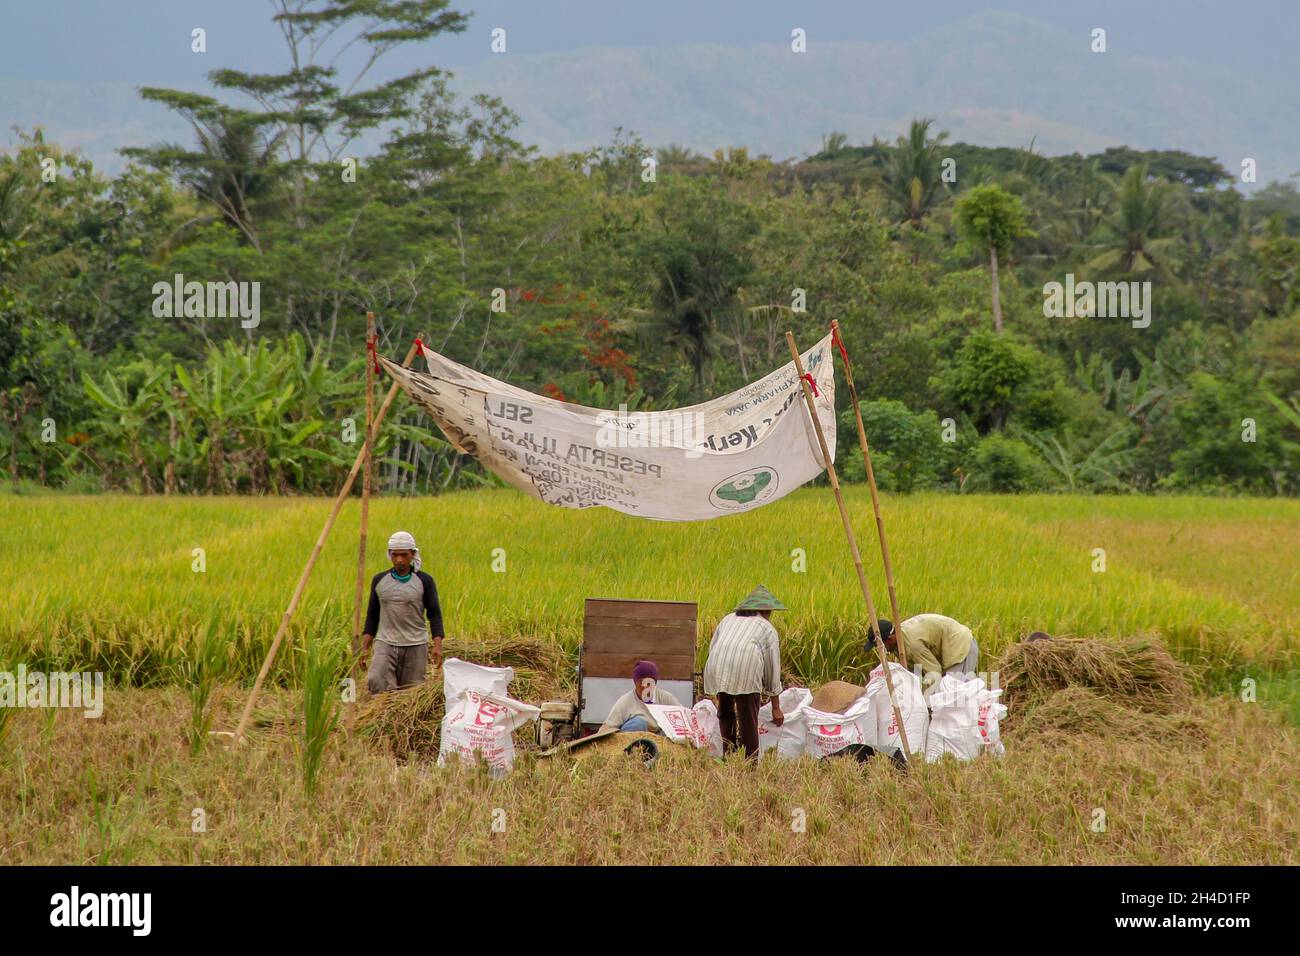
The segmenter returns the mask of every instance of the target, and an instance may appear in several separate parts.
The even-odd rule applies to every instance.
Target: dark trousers
[[[367,685],[371,695],[422,683],[426,676],[430,646],[427,642],[416,645],[395,646],[376,639],[372,646],[372,657],[367,676]]]
[[[725,752],[731,752],[742,745],[747,757],[756,758],[759,748],[758,720],[760,705],[760,693],[736,695],[718,693],[718,715]]]

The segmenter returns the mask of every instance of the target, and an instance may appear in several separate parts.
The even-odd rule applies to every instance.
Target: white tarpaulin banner
[[[603,506],[629,514],[663,520],[698,520],[751,510],[779,498],[817,476],[824,467],[793,362],[735,392],[699,405],[669,411],[633,412],[593,409],[536,395],[460,365],[426,348],[427,374],[381,359],[386,370],[437,424],[459,452],[469,454],[513,486],[545,502],[572,508]],[[833,461],[835,453],[834,378],[830,335],[802,355],[803,366],[815,383],[815,403]]]

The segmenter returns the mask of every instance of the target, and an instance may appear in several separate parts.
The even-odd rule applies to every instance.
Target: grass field
[[[215,742],[193,757],[184,739],[187,701],[179,676],[198,632],[211,620],[228,650],[232,667],[215,726],[229,728],[287,600],[329,505],[314,499],[0,497],[0,665],[106,672],[111,687],[103,718],[89,721],[69,712],[15,712],[0,751],[0,862],[810,862],[1295,863],[1300,842],[1297,635],[1300,631],[1300,501],[1157,498],[915,496],[885,500],[903,614],[939,610],[971,624],[989,660],[1030,629],[1103,638],[1158,637],[1192,667],[1200,692],[1189,718],[1197,730],[1144,737],[1009,729],[1005,759],[915,767],[904,777],[883,766],[798,763],[749,768],[684,752],[660,763],[648,784],[641,768],[603,758],[572,766],[527,758],[507,780],[492,784],[474,772],[400,765],[345,727],[328,748],[316,802],[305,800],[297,766],[295,653],[282,654],[262,729],[239,751]],[[399,527],[414,533],[439,584],[449,636],[466,642],[527,637],[556,646],[573,662],[586,595],[699,601],[701,662],[712,625],[757,582],[766,583],[792,610],[777,616],[788,672],[805,682],[863,676],[864,613],[832,498],[826,489],[806,489],[754,513],[706,523],[656,524],[606,512],[551,509],[507,490],[373,504],[369,570],[381,570],[387,534]],[[356,562],[356,504],[350,504],[322,555],[294,629],[295,640],[347,640]],[[849,496],[881,613],[888,608],[866,490]],[[1245,678],[1257,681],[1257,704],[1238,697]],[[506,833],[490,830],[494,808],[506,810]],[[206,833],[191,828],[195,808],[205,809]],[[790,829],[796,808],[807,816],[806,832]],[[1097,548],[1105,550],[1105,572],[1093,571]],[[203,548],[204,572],[193,571],[195,548]],[[1097,807],[1110,822],[1094,830]]]

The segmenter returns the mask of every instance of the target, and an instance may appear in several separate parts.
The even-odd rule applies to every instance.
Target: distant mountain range
[[[609,142],[616,127],[633,130],[654,147],[675,143],[703,152],[739,144],[780,159],[817,153],[823,134],[839,129],[855,144],[902,134],[912,116],[931,116],[957,140],[983,145],[1024,146],[1032,140],[1042,153],[1091,152],[1115,145],[1179,150],[1217,157],[1230,172],[1239,173],[1244,156],[1257,160],[1260,185],[1300,171],[1300,84],[1292,77],[1253,75],[1194,62],[1146,57],[1125,47],[1123,34],[1110,32],[1107,53],[1090,52],[1091,37],[1015,14],[989,13],[958,20],[907,40],[876,43],[842,42],[815,34],[808,37],[808,53],[794,54],[787,45],[746,47],[694,44],[631,48],[585,48],[563,54],[497,55],[459,71],[453,84],[460,93],[486,92],[499,96],[523,118],[522,138],[548,154]],[[38,84],[0,76],[0,117],[27,127],[39,121],[58,142],[81,147],[99,164],[120,168],[115,148],[186,136],[185,126],[160,107],[142,102],[127,84]]]

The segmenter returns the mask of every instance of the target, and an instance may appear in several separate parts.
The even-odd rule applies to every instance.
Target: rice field
[[[200,731],[231,728],[330,504],[318,499],[0,497],[0,669],[101,670],[110,689],[100,720],[67,711],[9,710],[0,727],[0,863],[806,863],[1293,864],[1300,861],[1300,682],[1297,678],[1299,501],[1168,498],[892,496],[884,501],[903,614],[939,610],[970,623],[989,662],[1051,682],[1015,642],[1035,628],[1132,648],[1110,662],[1096,642],[1081,642],[1080,672],[1121,663],[1158,692],[1172,665],[1152,665],[1139,648],[1161,641],[1177,656],[1194,692],[1164,693],[1158,708],[1107,686],[1125,675],[1044,690],[1006,719],[1004,759],[913,765],[905,775],[882,763],[716,760],[676,747],[651,772],[617,754],[575,762],[522,754],[511,776],[495,782],[475,768],[434,768],[410,705],[366,726],[376,700],[341,705],[333,714],[303,704],[312,671],[303,648],[347,643],[356,570],[356,503],[349,504],[326,547],[243,747]],[[791,609],[775,616],[790,680],[861,679],[868,665],[861,597],[829,491],[813,487],[750,514],[699,524],[658,524],[606,512],[551,509],[507,489],[373,503],[368,571],[383,569],[386,535],[399,528],[413,532],[439,585],[451,652],[519,665],[516,695],[529,700],[571,689],[585,596],[697,600],[701,666],[710,629],[755,583],[766,583]],[[888,608],[867,492],[848,492],[879,608]],[[311,784],[300,767],[310,746]]]
[[[1162,639],[1204,679],[1221,685],[1248,675],[1288,674],[1296,668],[1300,623],[1300,501],[1176,498],[918,496],[887,498],[884,504],[903,615],[934,610],[970,624],[987,656],[1035,629],[1077,636],[1150,636]],[[546,640],[574,657],[581,632],[582,598],[592,596],[698,601],[701,638],[756,583],[765,583],[791,608],[778,618],[788,670],[808,681],[862,676],[865,612],[830,491],[811,487],[755,512],[703,523],[653,523],[602,510],[574,511],[549,507],[506,489],[373,502],[367,566],[370,573],[384,568],[386,536],[398,528],[413,532],[439,589],[449,636],[472,641],[505,636]],[[322,499],[62,497],[28,498],[0,496],[0,574],[0,661],[104,671],[115,684],[168,685],[183,649],[209,619],[225,637],[236,675],[254,675],[329,508]],[[343,640],[350,632],[357,554],[357,505],[346,507],[315,569],[292,633]],[[866,489],[849,488],[849,497],[877,606],[889,614]],[[292,680],[288,661],[274,671],[277,681]]]
[[[100,721],[61,712],[50,722],[37,713],[20,713],[0,771],[0,864],[773,864],[1295,864],[1300,861],[1300,792],[1295,783],[1300,734],[1267,708],[1217,700],[1196,702],[1190,714],[1204,734],[1168,733],[1157,739],[1122,734],[1007,731],[1005,758],[917,765],[905,775],[883,762],[765,760],[750,768],[739,757],[716,763],[703,752],[672,748],[651,772],[618,753],[578,762],[521,757],[510,776],[497,782],[473,768],[397,762],[364,738],[343,730],[325,751],[314,801],[304,796],[291,720],[299,705],[291,691],[273,689],[264,706],[268,726],[239,748],[214,744],[194,759],[178,729],[186,720],[187,701],[176,689],[128,690],[118,693]],[[235,720],[238,700],[225,698],[219,723]]]

